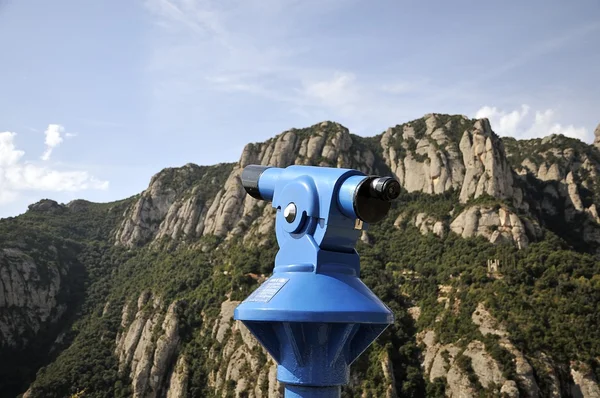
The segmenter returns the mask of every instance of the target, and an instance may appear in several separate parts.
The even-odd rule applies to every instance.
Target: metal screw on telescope
[[[288,204],[284,210],[284,217],[288,223],[290,223],[294,222],[296,217],[297,211],[296,205],[293,202]]]
[[[392,312],[369,289],[360,279],[360,260],[354,248],[363,228],[384,218],[390,209],[391,203],[400,193],[400,184],[394,178],[367,176],[357,170],[304,166],[291,166],[285,169],[251,165],[245,168],[241,177],[242,183],[248,194],[255,198],[272,202],[272,206],[278,210],[276,218],[276,234],[280,249],[276,257],[273,276],[266,281],[235,309],[234,318],[242,321],[278,364],[278,380],[285,384],[285,398],[340,398],[341,386],[349,383],[350,365],[394,320]]]

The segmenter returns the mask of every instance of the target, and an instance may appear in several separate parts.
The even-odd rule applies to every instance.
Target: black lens
[[[391,201],[395,199],[399,196],[400,192],[400,186],[399,182],[395,179],[391,177],[380,177],[374,179],[371,184],[374,196],[378,197],[380,200],[387,201]]]
[[[257,199],[263,199],[260,194],[258,185],[260,177],[264,171],[271,166],[251,165],[247,165],[244,169],[241,176],[241,181],[243,186],[248,194],[253,197]]]
[[[358,185],[354,195],[354,210],[359,219],[368,223],[374,223],[383,219],[387,214],[391,207],[391,202],[399,196],[400,190],[400,185],[397,180],[391,177],[380,177],[372,176],[366,178]]]

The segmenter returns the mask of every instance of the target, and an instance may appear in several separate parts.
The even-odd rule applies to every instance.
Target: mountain
[[[273,208],[246,195],[240,183],[241,170],[250,163],[282,167],[299,164],[355,168],[370,174],[395,175],[404,189],[386,219],[364,232],[359,243],[362,279],[394,312],[397,320],[352,366],[351,384],[342,390],[345,397],[495,396],[522,397],[600,397],[600,221],[598,217],[600,157],[599,148],[562,136],[520,141],[496,136],[486,119],[474,120],[458,115],[429,114],[369,138],[355,136],[338,123],[324,122],[304,129],[290,129],[265,142],[246,145],[238,163],[168,168],[154,176],[145,192],[119,202],[104,204],[76,201],[63,205],[47,199],[32,205],[23,216],[0,220],[0,369],[0,395],[9,397],[25,391],[25,397],[280,397],[274,362],[242,325],[232,320],[233,308],[270,275],[276,250]]]

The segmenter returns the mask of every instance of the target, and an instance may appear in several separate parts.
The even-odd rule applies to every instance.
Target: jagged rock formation
[[[438,220],[432,216],[422,212],[417,214],[413,217],[410,217],[408,221],[417,228],[424,235],[432,233],[441,238],[445,236],[446,230],[447,228],[442,221]],[[395,227],[400,228],[402,224],[406,221],[407,216],[404,212],[395,220],[394,225]]]
[[[512,171],[506,160],[503,144],[499,137],[493,133],[488,120],[484,119],[473,122],[466,117],[448,118],[442,115],[431,114],[424,116],[424,124],[410,123],[387,130],[381,138],[384,159],[404,187],[410,192],[419,191],[433,194],[442,193],[452,188],[460,190],[460,199],[462,203],[485,194],[504,199],[514,198],[520,205],[521,193],[513,188]],[[458,133],[461,137],[458,142]]]
[[[54,214],[62,212],[65,210],[65,206],[57,203],[56,201],[48,199],[44,199],[36,203],[28,206],[28,211],[39,212]]]
[[[507,161],[502,141],[493,133],[487,120],[472,121],[464,117],[450,117],[430,113],[422,120],[388,129],[378,140],[384,158],[378,162],[376,153],[363,143],[364,139],[351,135],[346,128],[336,123],[326,122],[301,130],[292,129],[264,143],[247,145],[238,162],[213,198],[197,199],[201,191],[199,184],[193,182],[194,178],[201,178],[200,172],[191,165],[178,169],[167,169],[153,178],[148,188],[127,212],[126,217],[116,235],[116,242],[130,247],[161,238],[197,237],[205,235],[234,236],[250,230],[262,236],[273,229],[274,212],[270,207],[246,195],[240,181],[241,172],[249,163],[283,167],[293,164],[316,164],[339,167],[353,167],[368,173],[385,173],[384,167],[388,167],[409,192],[442,193],[451,189],[460,190],[460,202],[485,195],[508,200],[518,207],[522,205],[522,191],[513,185],[512,171]],[[431,231],[442,237],[448,227],[439,222],[422,216],[418,227],[425,233]],[[178,185],[176,190],[171,182],[174,172],[188,185]],[[522,247],[527,244],[525,234],[521,232],[517,239],[511,239]]]
[[[584,365],[580,363],[573,363],[570,370],[574,383],[571,387],[571,393],[573,397],[582,398],[600,398],[600,389],[597,378],[592,371]]]
[[[166,398],[187,398],[188,378],[188,368],[187,361],[185,356],[181,355],[177,361],[174,369],[171,375],[169,382],[169,386],[167,391]]]
[[[542,237],[541,226],[534,220],[526,218],[522,219],[515,213],[505,207],[474,205],[465,209],[452,220],[449,225],[445,222],[423,212],[417,214],[412,217],[405,213],[401,213],[394,222],[395,227],[400,228],[406,223],[412,224],[424,235],[431,233],[443,239],[447,229],[465,238],[481,236],[495,244],[506,242],[512,243],[519,249],[527,247],[531,239],[536,240]]]
[[[0,248],[0,348],[10,347],[15,348],[24,346],[28,340],[36,335],[44,324],[56,322],[64,313],[66,309],[65,303],[59,303],[58,296],[62,287],[62,282],[67,272],[66,268],[59,263],[37,264],[32,257],[17,248]],[[48,248],[49,254],[56,261],[57,249],[52,246]]]
[[[203,194],[205,188],[204,184],[217,185],[219,181],[216,177],[206,181],[203,168],[192,164],[188,164],[178,169],[166,169],[153,177],[147,190],[143,192],[133,206],[128,209],[124,215],[124,219],[116,234],[116,242],[129,247],[144,244],[151,240],[169,236],[172,240],[189,236],[195,237],[201,233],[204,227],[203,220],[212,198],[205,198]]]
[[[485,336],[489,334],[499,336],[499,343],[503,348],[507,349],[514,358],[515,368],[517,380],[516,381],[527,395],[531,397],[537,397],[540,391],[534,376],[534,372],[532,366],[522,353],[518,350],[508,338],[508,333],[503,325],[499,324],[487,310],[481,302],[472,316],[473,323],[479,326],[479,331]]]
[[[450,225],[451,230],[464,238],[468,238],[476,236],[481,236],[487,239],[492,243],[499,243],[503,241],[513,242],[518,248],[526,248],[529,243],[528,232],[535,238],[540,238],[539,234],[540,228],[531,221],[522,222],[520,218],[514,213],[503,207],[497,209],[493,207],[481,206],[476,205],[467,208],[454,219]]]
[[[161,293],[159,280],[135,290],[150,289],[135,301],[127,301],[121,311],[121,323],[113,351],[121,375],[132,380],[131,391],[134,397],[185,397],[192,390],[206,387],[219,396],[281,397],[275,364],[241,324],[231,319],[240,295],[265,279],[256,268],[257,258],[231,260],[222,253],[236,247],[244,258],[245,249],[264,244],[272,233],[275,209],[246,195],[239,179],[242,171],[249,163],[284,167],[295,163],[355,168],[369,174],[395,174],[404,188],[402,207],[395,210],[397,229],[412,224],[423,234],[434,234],[440,239],[428,238],[427,243],[444,244],[459,237],[482,237],[493,243],[509,243],[522,250],[551,230],[582,251],[600,247],[600,220],[597,207],[600,203],[600,153],[597,148],[556,135],[542,140],[516,141],[495,136],[487,119],[471,120],[463,116],[428,114],[424,118],[391,128],[374,138],[359,138],[337,123],[324,122],[305,129],[291,129],[265,142],[246,145],[238,163],[206,167],[190,164],[158,173],[145,191],[118,208],[120,216],[110,228],[110,252],[119,262],[111,274],[123,279],[130,257],[152,267],[164,265],[151,256],[176,253],[163,262],[166,267],[195,267],[204,269],[187,279],[177,272],[178,284],[171,283],[167,294]],[[481,303],[472,315],[474,336],[440,343],[435,327],[443,316],[458,316],[468,299],[455,290],[455,283],[467,292],[460,275],[453,272],[449,279],[436,281],[440,295],[432,303],[443,315],[411,302],[408,312],[415,320],[430,322],[417,336],[423,347],[422,371],[428,380],[445,379],[447,396],[468,397],[483,393],[513,397],[560,396],[568,392],[575,396],[595,397],[599,388],[593,371],[580,364],[561,363],[542,352],[521,351],[511,340],[508,332]],[[50,274],[42,274],[39,263],[32,264],[27,250],[0,247],[0,337],[10,340],[24,329],[58,319],[64,310],[56,298],[68,268],[49,263]],[[368,370],[378,386],[366,385],[353,373],[349,388],[353,395],[368,397],[376,387],[378,396],[395,397],[402,394],[404,370],[395,369],[398,351],[383,349]],[[394,242],[381,246],[383,232],[374,228],[361,234],[361,241],[378,253],[389,277],[416,284],[432,276],[409,264],[397,264],[383,252],[396,250]],[[46,199],[30,207],[28,223],[44,215],[83,217],[95,204],[76,200],[65,206]],[[209,297],[196,300],[202,319],[197,331],[202,337],[201,343],[189,336],[189,318],[178,317],[189,309],[187,299],[173,302],[163,297],[199,297],[198,292]],[[108,324],[118,323],[115,304],[126,297],[114,298],[91,310]],[[491,338],[511,356],[515,371],[507,376],[505,366],[488,347]],[[33,308],[19,325],[7,307]],[[47,282],[42,289],[30,289],[39,279]],[[592,285],[596,282],[586,275],[578,283]],[[144,283],[160,274],[153,268]],[[100,254],[94,250],[81,257],[88,259]],[[236,273],[235,266],[246,267],[250,270]],[[423,239],[410,235],[423,248]],[[472,241],[474,248],[484,243]],[[394,229],[395,238],[403,233]],[[199,371],[199,357],[204,363]]]
[[[599,123],[594,132],[594,134],[595,138],[593,144],[595,147],[600,148],[600,125]]]
[[[133,396],[147,398],[156,397],[183,398],[187,396],[188,371],[186,356],[178,354],[179,335],[177,315],[178,302],[171,303],[166,310],[162,300],[149,293],[143,293],[136,303],[125,304],[122,311],[122,331],[117,335],[115,353],[119,361],[119,371],[128,373],[132,380]],[[227,300],[222,303],[221,312],[214,322],[209,322],[198,333],[207,334],[220,346],[212,346],[209,353],[209,358],[217,363],[216,369],[209,374],[209,382],[211,387],[224,396],[235,383],[233,390],[236,396],[279,398],[283,388],[276,379],[276,365],[241,323],[233,321],[233,311],[240,302]],[[260,350],[262,355],[257,357],[256,350]]]
[[[477,198],[485,193],[493,197],[504,199],[513,198],[516,206],[520,206],[521,192],[513,189],[512,171],[507,162],[502,141],[493,133],[487,118],[476,122],[472,132],[465,131],[461,140],[460,145],[466,169],[465,179],[462,185],[460,197],[461,202],[465,203],[472,197]]]
[[[346,128],[336,123],[324,122],[306,129],[291,129],[264,143],[250,144],[245,147],[239,162],[228,167],[218,180],[212,179],[211,193],[206,195],[204,169],[189,164],[179,169],[167,169],[154,177],[149,187],[127,211],[124,220],[116,234],[116,242],[129,247],[163,239],[177,240],[205,236],[267,235],[273,228],[274,212],[268,205],[247,196],[240,182],[241,171],[248,163],[283,167],[293,164],[313,164],[357,168],[367,173],[386,173],[386,168],[394,173],[407,191],[437,194],[456,189],[462,204],[485,195],[510,205],[513,210],[504,209],[506,216],[485,206],[468,207],[450,223],[422,214],[412,221],[424,233],[432,232],[441,237],[448,229],[465,237],[481,235],[493,242],[509,241],[521,248],[541,237],[541,227],[536,218],[552,217],[563,212],[565,222],[572,222],[581,215],[587,217],[580,227],[585,241],[600,244],[600,218],[595,204],[589,201],[589,193],[599,175],[600,159],[577,148],[556,149],[562,145],[564,137],[550,137],[544,140],[528,140],[522,149],[511,139],[501,139],[494,134],[487,120],[470,120],[466,117],[429,114],[422,119],[394,127],[371,140],[351,135]],[[543,184],[540,201],[531,191],[531,185],[524,194],[523,188],[528,173]],[[379,144],[381,152],[372,150]],[[540,146],[544,151],[536,154]],[[183,181],[173,185],[173,180]],[[533,155],[524,156],[529,150]],[[506,151],[503,142],[508,142]]]
[[[394,374],[393,364],[387,352],[386,351],[383,357],[382,357],[380,362],[384,377],[385,382],[388,387],[387,388],[385,398],[397,398],[398,396],[396,389],[396,382]]]
[[[439,126],[440,122],[435,114],[425,115],[425,124],[408,123],[388,129],[381,137],[380,144],[383,149],[383,157],[400,182],[409,192],[420,191],[427,193],[441,193],[453,188],[458,189],[462,185],[465,169],[457,143],[447,133],[447,129],[454,128],[453,124],[467,129],[470,123],[466,117],[460,119],[447,122],[445,126]]]
[[[460,349],[453,344],[443,345],[436,343],[436,335],[434,331],[427,331],[417,336],[418,342],[424,345],[422,366],[425,373],[431,382],[438,378],[445,378],[448,387],[447,396],[452,397],[467,397],[476,396],[475,391],[464,371],[457,366],[455,359],[460,354]]]
[[[570,370],[573,381],[570,385],[566,380],[560,380],[557,376],[557,370],[551,360],[541,352],[537,358],[529,359],[510,341],[508,331],[487,310],[481,302],[472,315],[472,322],[478,326],[482,335],[498,335],[498,343],[512,355],[515,368],[515,380],[506,379],[499,365],[486,350],[486,346],[481,341],[461,342],[442,344],[438,342],[435,331],[426,329],[418,334],[417,340],[423,346],[422,365],[425,374],[432,383],[437,378],[445,378],[447,386],[446,397],[478,397],[477,387],[474,383],[475,379],[485,391],[485,395],[504,394],[509,397],[538,397],[542,396],[561,397],[561,387],[570,391],[575,396],[588,398],[597,397],[600,391],[594,374],[588,368],[572,365]],[[544,396],[539,387],[532,365],[532,360],[537,363],[543,360],[547,377]],[[466,361],[463,357],[469,358],[470,368],[460,364]]]
[[[276,375],[276,364],[241,322],[233,320],[233,311],[240,302],[227,300],[221,304],[221,311],[212,328],[212,337],[223,347],[218,350],[213,347],[209,353],[210,359],[219,363],[215,370],[209,374],[209,382],[216,392],[224,397],[227,395],[228,389],[232,389],[236,397],[244,396],[250,398],[278,398],[282,396],[283,388],[277,380]],[[257,356],[257,350],[261,352]]]
[[[176,359],[179,340],[179,335],[177,314],[178,302],[171,303],[165,312],[162,301],[159,297],[154,297],[149,293],[144,293],[139,297],[136,308],[130,308],[131,304],[127,304],[123,307],[121,327],[124,329],[117,335],[115,353],[118,358],[120,372],[128,372],[131,377],[134,397],[153,398],[166,395],[170,397],[185,397],[186,372],[185,358]],[[175,371],[169,376],[168,372],[176,361]],[[168,379],[172,384],[167,384]]]
[[[562,136],[552,135],[541,139],[517,141],[513,139],[505,138],[508,160],[518,175],[518,183],[527,189],[527,203],[531,212],[542,218],[546,218],[554,228],[561,228],[563,224],[577,232],[585,243],[597,248],[600,242],[599,220],[595,197],[600,179],[600,154],[596,148],[585,144],[577,140]]]

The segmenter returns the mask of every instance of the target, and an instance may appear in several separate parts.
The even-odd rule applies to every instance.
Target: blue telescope
[[[349,383],[350,365],[394,320],[393,312],[360,280],[360,261],[354,246],[364,228],[386,217],[392,202],[400,193],[400,184],[392,177],[372,177],[351,169],[304,166],[292,166],[281,168],[250,165],[243,170],[241,181],[248,194],[257,199],[270,201],[276,210],[276,235],[280,250],[276,256],[273,275],[258,288],[235,309],[234,319],[242,321],[278,364],[278,380],[285,384],[285,398],[302,397],[337,398],[341,396],[341,386]]]

